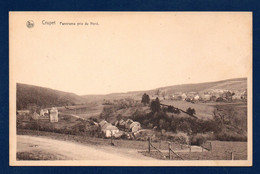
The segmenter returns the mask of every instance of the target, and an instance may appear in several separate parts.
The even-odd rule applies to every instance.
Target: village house
[[[32,116],[33,119],[35,120],[39,118],[39,114],[35,112],[34,112]]]
[[[130,126],[130,128],[131,132],[135,132],[141,129],[141,124],[138,122],[134,121]]]
[[[209,94],[203,94],[201,97],[202,100],[205,101],[209,101],[211,97],[211,95]]]
[[[200,96],[197,94],[196,94],[193,99],[196,101],[200,99]]]
[[[101,128],[106,124],[109,123],[105,120],[103,120],[99,122],[99,124]]]
[[[49,112],[50,116],[50,122],[58,122],[58,112],[57,108],[53,107],[52,107]]]
[[[103,125],[101,129],[102,133],[106,136],[104,137],[108,137],[106,138],[113,136],[120,131],[119,130],[116,126],[111,125],[113,124],[107,123]]]
[[[44,116],[49,114],[49,113],[48,109],[41,109],[40,112],[40,116]]]
[[[130,130],[130,126],[133,122],[133,120],[129,119],[127,119],[125,123],[125,128],[129,130]]]
[[[184,92],[181,96],[183,101],[187,98],[187,96]]]
[[[30,112],[30,110],[18,110],[17,113],[17,115],[21,116],[28,115]]]

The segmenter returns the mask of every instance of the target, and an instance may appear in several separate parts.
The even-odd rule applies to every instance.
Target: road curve
[[[17,152],[28,152],[39,151],[53,154],[63,160],[147,160],[152,159],[139,154],[136,150],[122,149],[118,149],[111,147],[105,147],[88,145],[67,141],[56,140],[44,137],[39,137],[24,135],[17,135]]]

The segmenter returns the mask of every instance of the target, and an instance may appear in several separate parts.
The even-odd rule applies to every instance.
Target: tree
[[[100,114],[100,118],[107,120],[112,114],[114,111],[115,110],[111,107],[109,106],[105,106],[107,107],[104,107],[102,113]]]
[[[141,103],[146,104],[144,105],[149,104],[150,100],[149,94],[148,96],[145,92],[142,97],[142,99]]]
[[[196,113],[195,109],[189,107],[186,111],[188,114],[193,116],[195,113],[196,115]]]
[[[151,102],[151,107],[150,105],[152,112],[159,112],[161,109],[160,102],[158,98],[158,96],[156,99]]]

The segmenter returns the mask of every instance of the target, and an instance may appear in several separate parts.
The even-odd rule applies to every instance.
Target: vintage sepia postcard
[[[9,12],[9,23],[10,115],[10,166],[17,166],[252,166],[253,151],[252,144],[252,12],[246,12]]]

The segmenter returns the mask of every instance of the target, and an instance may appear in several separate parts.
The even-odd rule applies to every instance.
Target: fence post
[[[234,160],[234,154],[235,153],[231,152],[231,160]]]
[[[210,141],[210,150],[212,153],[212,143]]]
[[[189,145],[189,152],[191,152],[191,145]]]
[[[169,152],[169,160],[171,160],[171,144],[172,143],[168,142]]]
[[[151,140],[149,136],[148,139],[148,150],[150,154],[150,146]]]
[[[39,135],[39,126],[38,117],[37,120],[37,135]]]

